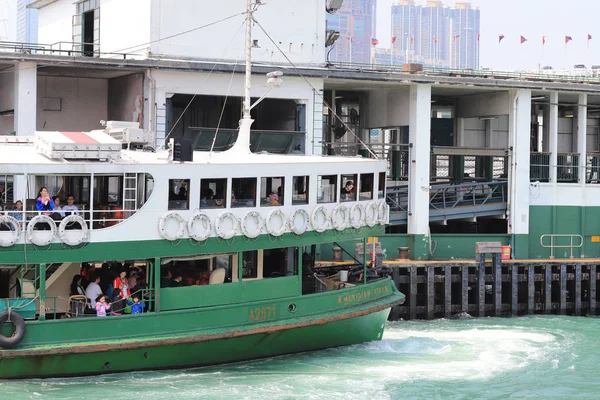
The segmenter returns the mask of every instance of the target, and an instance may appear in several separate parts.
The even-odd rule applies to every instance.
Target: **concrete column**
[[[549,116],[549,120],[543,124],[548,124],[548,150],[550,153],[550,169],[549,174],[550,180],[556,187],[557,177],[557,171],[558,139],[558,92],[552,92],[550,95]]]
[[[412,145],[409,186],[409,193],[410,205],[408,219],[408,233],[411,240],[410,244],[411,258],[417,260],[428,258],[429,223],[429,191],[430,169],[431,105],[431,85],[410,85],[409,130],[409,141]]]
[[[509,211],[509,232],[512,236],[513,255],[517,258],[528,258],[529,208],[530,140],[531,116],[531,90],[519,89],[510,91],[509,132],[509,144],[512,149],[512,156],[510,164]]]
[[[36,129],[37,83],[37,64],[33,62],[20,62],[15,64],[14,81],[14,107],[15,111],[14,122],[14,126],[17,136],[33,136]]]
[[[586,158],[587,136],[587,94],[579,94],[578,102],[577,115],[576,144],[576,152],[579,153],[579,167],[578,182],[585,186],[586,178]]]

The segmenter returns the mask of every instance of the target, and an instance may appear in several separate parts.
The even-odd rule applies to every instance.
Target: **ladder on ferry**
[[[123,219],[133,215],[137,209],[138,203],[138,173],[125,173],[123,183]]]

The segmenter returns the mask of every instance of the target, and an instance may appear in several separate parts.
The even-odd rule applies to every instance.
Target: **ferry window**
[[[309,199],[308,195],[309,193],[309,176],[297,176],[293,178],[293,188],[292,205],[309,204]]]
[[[231,204],[231,208],[244,207],[256,207],[256,188],[257,178],[232,178]]]
[[[200,183],[200,208],[220,208],[225,207],[224,199],[226,198],[227,180],[225,177],[220,179],[202,179]]]
[[[317,185],[317,197],[318,203],[333,203],[337,201],[337,175],[328,175],[324,176],[318,176]]]
[[[342,175],[341,202],[351,201],[356,201],[356,194],[357,174],[352,175]]]
[[[364,200],[373,200],[374,178],[374,174],[360,174],[360,181],[359,200],[363,201]]]
[[[386,174],[385,172],[381,172],[380,174],[379,172],[378,192],[378,199],[382,199],[385,198],[385,192],[386,178]]]
[[[189,197],[190,179],[169,179],[169,187],[168,210],[185,210],[189,209]]]
[[[263,251],[263,278],[273,278],[298,275],[298,267],[297,269],[298,261],[298,248],[294,247],[287,248],[267,249]]]
[[[0,204],[9,204],[14,202],[13,187],[14,181],[14,177],[11,175],[0,175]]]
[[[263,177],[261,180],[261,197],[260,202],[261,206],[279,206],[284,204],[284,177]]]
[[[242,279],[254,279],[258,278],[258,251],[247,251],[242,253]]]

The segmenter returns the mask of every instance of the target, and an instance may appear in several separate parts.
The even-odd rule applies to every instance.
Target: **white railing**
[[[568,248],[570,251],[570,259],[573,259],[573,248],[581,248],[583,245],[583,236],[576,234],[545,234],[540,236],[540,245],[544,248],[550,248],[550,259],[554,259],[554,249],[564,248]],[[555,244],[555,238],[569,238],[569,245],[561,244]],[[550,244],[544,244],[544,238],[550,238]],[[579,244],[574,244],[573,241],[575,238],[579,239]]]

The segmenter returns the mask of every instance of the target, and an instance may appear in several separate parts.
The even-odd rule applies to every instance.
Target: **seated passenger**
[[[83,295],[85,296],[85,290],[83,289],[82,282],[82,276],[78,274],[76,274],[73,278],[70,288],[70,296]]]
[[[53,210],[55,209],[55,205],[53,200],[50,196],[48,192],[46,187],[42,187],[39,192],[36,201],[36,207],[38,211],[42,211],[46,214],[50,215]]]
[[[354,189],[353,181],[349,180],[342,189],[341,192],[341,200],[344,201],[350,201],[354,200],[354,193],[353,189]]]
[[[67,200],[67,205],[66,205],[62,207],[63,213],[63,214],[74,215],[79,215],[79,210],[77,206],[73,204],[75,200],[73,195],[68,195]]]
[[[270,206],[276,206],[280,205],[279,201],[278,200],[279,198],[277,194],[275,193],[271,193],[268,198],[267,201],[267,205]]]
[[[61,204],[61,201],[59,196],[53,196],[52,198],[54,202],[55,206],[54,211],[59,214],[61,218],[64,218],[65,217],[65,213],[62,208],[60,204]]]
[[[10,215],[16,219],[18,221],[23,221],[23,204],[21,200],[17,200],[15,204],[15,208],[14,210],[10,212]]]

